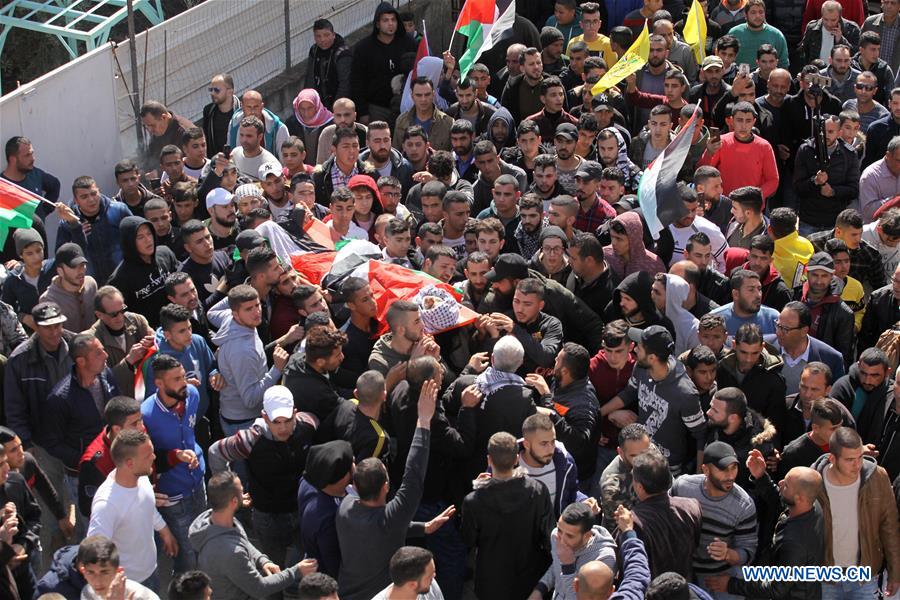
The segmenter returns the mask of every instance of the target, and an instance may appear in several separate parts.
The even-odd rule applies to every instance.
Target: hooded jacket
[[[778,433],[773,423],[753,409],[748,408],[743,423],[737,431],[731,434],[726,433],[724,429],[713,426],[709,427],[706,445],[716,441],[720,441],[730,444],[737,454],[739,471],[736,483],[746,490],[751,489],[750,473],[746,466],[746,459],[752,449],[758,449],[765,456],[769,456],[778,444]]]
[[[352,64],[350,72],[350,89],[357,106],[359,117],[369,115],[369,103],[384,108],[390,107],[393,94],[390,81],[397,75],[403,73],[403,55],[409,53],[416,54],[417,45],[414,39],[405,33],[398,11],[389,2],[381,2],[375,10],[371,35],[362,39],[354,46]],[[386,44],[377,39],[378,32],[377,24],[383,14],[393,13],[397,21],[397,30],[390,43]]]
[[[197,553],[197,567],[209,575],[217,599],[230,600],[252,600],[266,597],[284,590],[301,578],[297,565],[285,567],[278,573],[264,576],[262,569],[264,565],[272,561],[250,542],[242,525],[235,519],[232,527],[227,528],[216,525],[211,520],[212,510],[207,510],[197,517],[190,526],[189,539],[193,548]]]
[[[335,34],[334,42],[328,50],[322,50],[315,43],[311,46],[308,56],[307,69],[304,87],[316,89],[326,107],[331,107],[336,99],[350,96],[350,79],[352,63],[352,50],[340,34]],[[398,27],[403,25],[398,22]]]
[[[259,416],[263,401],[263,395],[266,389],[278,382],[282,374],[275,365],[268,369],[263,344],[256,330],[242,325],[232,318],[228,318],[211,340],[218,347],[217,356],[219,371],[226,381],[226,386],[219,392],[220,414],[223,418],[235,421],[250,421]]]
[[[551,534],[551,555],[553,559],[552,563],[535,588],[544,594],[553,590],[553,600],[575,600],[574,580],[577,572],[587,562],[596,560],[602,562],[615,574],[617,570],[616,555],[616,544],[609,532],[602,526],[594,525],[591,530],[591,537],[583,548],[574,552],[575,562],[571,564],[562,565],[556,552],[557,542]]]
[[[521,470],[516,470],[513,477],[505,481],[494,478],[475,481],[475,489],[463,501],[460,535],[467,546],[476,548],[475,591],[477,597],[495,600],[518,600],[528,597],[548,567],[551,548],[550,534],[554,526],[554,511],[547,488],[541,483],[525,475]],[[512,579],[508,575],[513,573],[517,576]]]
[[[53,554],[52,562],[49,569],[37,583],[36,592],[36,597],[41,595],[54,593],[62,595],[67,600],[80,600],[82,589],[88,584],[79,571],[76,562],[79,546],[75,544],[62,547]]]
[[[161,327],[155,331],[155,339],[159,354],[166,354],[174,357],[183,365],[188,379],[195,378],[201,383],[197,388],[200,399],[200,403],[197,413],[199,417],[206,415],[209,405],[208,380],[210,376],[217,373],[216,359],[206,340],[195,332],[192,336],[190,344],[180,351],[173,348],[166,339]],[[144,380],[146,397],[157,392],[152,365],[152,361],[146,361],[144,368]],[[113,371],[117,376],[118,382],[118,374],[114,367]]]
[[[784,280],[786,284],[790,289],[801,283],[805,267],[815,250],[811,242],[795,231],[788,235],[775,240],[775,250],[772,264]]]
[[[88,259],[87,274],[93,277],[101,284],[107,281],[117,264],[121,262],[123,254],[120,238],[120,223],[132,213],[124,203],[111,200],[109,197],[101,195],[99,212],[93,217],[85,217],[74,202],[70,206],[80,221],[73,224],[64,221],[60,221],[56,241],[56,249],[66,242],[74,242],[80,246]],[[86,235],[82,227],[83,222],[88,222],[91,226],[90,233]]]
[[[770,353],[764,346],[757,363],[742,377],[739,376],[737,354],[735,349],[728,350],[720,361],[716,379],[719,389],[730,387],[738,387],[746,394],[748,406],[776,424],[784,424],[788,412],[785,404],[786,384],[781,372],[784,362],[780,355],[774,352]]]
[[[674,326],[666,316],[659,313],[652,301],[650,294],[653,281],[652,275],[646,272],[640,271],[631,274],[624,278],[614,290],[612,299],[603,312],[604,321],[608,322],[618,319],[623,319],[633,326],[638,326],[643,329],[653,325],[661,325],[667,328],[674,338],[676,334]],[[622,293],[628,294],[637,304],[639,312],[644,318],[643,322],[637,323],[630,320],[629,315],[625,315],[622,311],[620,303]]]
[[[694,347],[699,345],[698,331],[699,321],[682,304],[687,300],[690,290],[689,284],[683,279],[676,275],[666,274],[666,315],[672,322],[676,332],[675,343],[675,353],[679,354]]]
[[[555,469],[556,491],[554,505],[555,516],[558,517],[567,506],[574,502],[580,501],[586,498],[578,488],[577,468],[574,459],[561,442],[556,440],[552,461]],[[524,449],[523,437],[517,441],[519,448],[520,459]]]
[[[588,377],[574,381],[565,387],[556,387],[551,397],[544,398],[555,412],[549,416],[554,422],[558,438],[575,459],[578,467],[578,477],[580,481],[588,481],[593,474],[596,466],[597,453],[596,449],[599,430],[597,424],[599,409],[596,392]]]
[[[275,156],[279,156],[282,143],[287,140],[290,135],[286,126],[276,114],[268,109],[264,108],[263,113],[264,132],[263,141],[263,147]],[[228,143],[234,148],[238,146],[238,133],[240,122],[245,115],[244,111],[236,106],[229,126]]]
[[[780,312],[788,302],[794,298],[791,290],[785,283],[785,282],[772,262],[768,272],[761,282],[762,288],[762,304]],[[741,268],[750,270],[749,261],[740,266]]]
[[[889,375],[881,385],[870,392],[862,390],[859,380],[859,364],[855,362],[849,366],[848,373],[834,382],[830,397],[841,402],[853,414],[857,424],[857,430],[864,443],[880,444],[887,414],[894,403],[894,385]],[[858,409],[854,411],[854,405],[858,394],[863,394],[865,399],[863,405]]]
[[[900,538],[897,534],[898,508],[891,484],[885,469],[878,466],[874,458],[863,455],[863,462],[859,477],[858,500],[859,555],[858,564],[862,566],[869,566],[874,574],[880,572],[886,564],[889,581],[896,581],[900,574]],[[826,487],[822,485],[818,498],[824,517],[824,565],[834,565],[834,544],[832,526],[832,512]],[[829,455],[823,455],[811,466],[819,472],[823,479],[827,476],[826,472],[830,464]]]
[[[626,408],[637,408],[638,422],[645,425],[651,438],[668,460],[671,469],[678,470],[689,460],[689,434],[696,440],[697,447],[701,449],[706,437],[706,419],[700,405],[697,388],[686,372],[685,366],[672,355],[667,362],[668,370],[666,377],[660,381],[653,380],[647,368],[635,367],[627,386],[618,394]]]
[[[801,285],[794,288],[793,293],[794,299],[806,303],[810,310],[812,319],[809,335],[814,337],[834,348],[844,356],[845,366],[849,366],[855,355],[855,327],[853,310],[842,301],[840,296],[842,287],[836,278],[832,278],[829,289],[821,300],[814,303],[808,300],[809,283],[805,282]]]
[[[515,146],[516,138],[516,126],[510,111],[501,105],[488,119],[487,124],[484,134],[479,139],[492,141],[499,153],[503,148]],[[498,121],[503,121],[507,127],[507,135],[505,140],[498,140],[493,137],[493,124]]]
[[[643,228],[641,218],[634,212],[628,211],[613,219],[613,223],[621,223],[624,227],[629,240],[629,257],[627,262],[615,254],[611,245],[603,247],[604,258],[619,278],[624,278],[630,274],[642,271],[651,275],[657,273],[666,272],[666,268],[656,254],[646,250],[643,239]]]
[[[376,229],[374,225],[375,218],[384,212],[383,205],[379,190],[373,177],[366,174],[357,174],[350,178],[348,182],[348,188],[352,190],[357,187],[364,187],[370,191],[373,197],[371,211],[374,216],[369,231],[369,241],[376,243],[375,234]],[[356,223],[356,216],[352,218]]]
[[[297,501],[301,549],[307,557],[318,560],[318,571],[326,574],[334,578],[338,576],[341,560],[341,554],[335,524],[337,512],[342,498],[328,495],[315,487],[304,478],[300,478]]]
[[[134,312],[144,315],[151,327],[159,326],[159,314],[163,306],[168,304],[164,286],[167,275],[178,271],[179,265],[174,253],[167,247],[157,245],[154,237],[154,254],[149,263],[145,262],[137,253],[135,239],[140,227],[147,226],[153,231],[151,223],[140,217],[128,217],[121,222],[120,230],[123,259],[110,277],[108,284],[116,287],[122,294],[125,302]]]
[[[636,193],[642,172],[639,166],[632,161],[628,153],[628,143],[619,128],[611,126],[604,129],[603,131],[610,131],[616,136],[618,151],[615,165],[603,165],[618,167],[622,172],[625,178],[624,185],[627,193]],[[598,156],[598,163],[600,161]]]

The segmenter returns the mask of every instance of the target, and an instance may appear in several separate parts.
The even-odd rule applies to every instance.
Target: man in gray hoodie
[[[253,546],[240,522],[233,517],[242,504],[243,485],[232,471],[223,471],[213,476],[207,486],[207,498],[211,508],[198,516],[190,526],[189,541],[198,555],[198,568],[210,576],[216,598],[223,600],[256,600],[277,594],[317,569],[316,559],[305,559],[283,570]]]
[[[603,527],[595,524],[595,516],[590,505],[585,502],[575,502],[566,507],[559,518],[556,527],[551,534],[552,564],[538,583],[529,600],[537,600],[543,597],[546,592],[553,590],[552,600],[575,600],[574,580],[579,569],[588,562],[596,560],[602,562],[615,574],[617,569],[616,560],[616,544],[609,532]]]
[[[220,417],[223,431],[227,437],[249,427],[259,415],[263,405],[264,391],[278,382],[289,357],[288,353],[278,345],[273,352],[273,366],[268,369],[264,346],[256,330],[262,319],[262,310],[258,292],[252,286],[241,284],[228,292],[228,303],[232,313],[212,339],[218,347],[217,357],[220,373],[227,383],[220,393]]]

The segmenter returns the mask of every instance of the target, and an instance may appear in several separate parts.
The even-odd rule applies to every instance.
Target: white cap
[[[258,175],[260,180],[265,180],[267,176],[271,175],[282,176],[283,174],[283,167],[279,163],[270,161],[261,165],[258,170]]]
[[[233,203],[233,195],[224,188],[215,188],[208,193],[206,197],[206,204],[207,210],[213,206],[226,206]]]
[[[292,393],[287,387],[280,385],[275,385],[265,390],[263,405],[269,420],[273,421],[281,417],[292,418],[294,413],[294,403]]]

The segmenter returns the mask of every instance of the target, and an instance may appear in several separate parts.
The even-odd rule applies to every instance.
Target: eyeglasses
[[[551,247],[542,247],[543,252],[550,254],[561,254],[564,250],[564,246],[553,246]]]
[[[114,318],[124,314],[127,310],[128,309],[127,305],[123,305],[123,306],[120,310],[111,312],[102,311],[109,317]]]
[[[781,324],[780,320],[776,320],[775,325],[776,329],[784,333],[789,333],[790,331],[802,329],[804,327],[802,326],[789,327]]]
[[[217,93],[217,94],[221,92],[221,88],[215,87],[209,87],[208,90],[208,92],[213,93]]]
[[[872,91],[876,90],[878,86],[867,84],[862,84],[858,83],[856,84],[855,85],[855,89],[859,90]]]

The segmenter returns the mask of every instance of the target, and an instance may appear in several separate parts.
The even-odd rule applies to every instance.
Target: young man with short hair
[[[403,546],[397,550],[391,558],[389,566],[391,584],[373,597],[372,600],[392,600],[402,598],[416,598],[420,600],[436,600],[443,597],[441,590],[435,577],[435,562],[432,554],[429,550],[414,546]]]
[[[124,593],[127,598],[135,600],[158,600],[158,594],[137,582],[127,578],[121,565],[118,550],[113,541],[101,535],[93,535],[84,539],[78,546],[76,562],[78,571],[84,578],[86,584],[80,596],[85,600],[100,600],[113,597],[119,593]]]
[[[765,233],[768,224],[763,214],[764,199],[757,187],[743,186],[730,192],[729,197],[732,203],[732,218],[728,225],[726,232],[726,237],[729,247],[749,248],[753,237]]]

